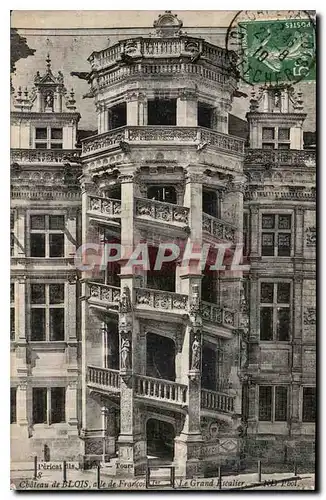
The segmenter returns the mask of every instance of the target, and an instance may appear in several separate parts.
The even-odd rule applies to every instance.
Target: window
[[[15,387],[11,387],[10,390],[10,423],[16,423],[17,419],[16,408],[16,404],[17,388]]]
[[[250,232],[249,223],[250,225],[249,213],[245,212],[243,214],[243,253],[244,257],[249,255],[250,247]]]
[[[31,341],[63,341],[65,337],[64,318],[64,284],[30,284],[30,291],[31,315]]]
[[[290,337],[291,320],[290,315],[291,289],[291,284],[286,282],[276,283],[266,282],[262,282],[260,292],[260,340],[265,341],[271,341],[275,340],[280,341],[288,341]]]
[[[53,387],[51,388],[33,388],[33,424],[40,424],[38,423],[51,424],[65,422],[65,387]]]
[[[11,282],[10,287],[10,340],[15,340],[15,284]]]
[[[174,187],[172,186],[150,186],[149,188],[148,186],[147,197],[150,199],[176,204],[177,200],[176,191]]]
[[[15,220],[14,213],[15,212],[11,211],[10,216],[10,255],[13,256],[14,254],[15,237],[14,232],[14,228]]]
[[[176,99],[156,99],[148,101],[148,125],[176,125]]]
[[[262,256],[291,256],[292,218],[291,214],[262,214],[262,229],[261,252]]]
[[[127,124],[127,111],[126,104],[127,103],[123,102],[114,106],[109,109],[109,129],[113,129],[124,126]]]
[[[203,212],[214,217],[219,217],[219,200],[216,191],[206,190],[204,188],[202,197],[203,209],[202,207]]]
[[[201,296],[202,300],[210,303],[217,304],[218,292],[218,280],[216,271],[209,271],[207,267],[203,272],[202,276],[201,287]]]
[[[270,422],[272,421],[276,422],[287,421],[288,407],[288,388],[285,386],[259,386],[259,421],[266,421]]]
[[[40,127],[35,129],[35,140],[34,144],[36,149],[63,149],[63,128]]]
[[[290,149],[290,128],[283,128],[277,127],[273,128],[267,127],[263,127],[262,132],[262,149]]]
[[[30,215],[30,257],[64,257],[64,238],[65,220],[64,215]]]
[[[212,128],[212,120],[213,108],[210,106],[206,104],[202,103],[198,103],[198,109],[197,113],[198,121],[198,126],[209,128]]]
[[[316,388],[314,387],[303,387],[303,400],[302,417],[302,421],[305,422],[315,422],[316,412]]]

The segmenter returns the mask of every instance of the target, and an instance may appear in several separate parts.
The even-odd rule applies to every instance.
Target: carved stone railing
[[[202,219],[202,225],[203,231],[205,231],[219,239],[233,242],[235,241],[236,227],[230,224],[203,212]]]
[[[145,288],[136,288],[136,305],[148,309],[162,310],[166,311],[177,312],[181,312],[186,313],[188,300],[188,296],[182,294],[171,292],[151,289]]]
[[[150,399],[165,402],[173,403],[181,405],[185,405],[187,402],[187,386],[185,385],[174,382],[141,375],[135,375],[135,392],[137,396],[146,397]]]
[[[105,304],[112,304],[118,306],[120,302],[120,288],[109,285],[101,284],[102,283],[89,282],[89,299],[93,301],[99,302]]]
[[[142,218],[154,220],[161,222],[169,222],[175,224],[187,225],[189,218],[189,208],[169,203],[153,200],[142,198],[136,198],[136,216]]]
[[[121,67],[117,66],[99,76],[95,86],[98,91],[112,84],[131,77],[134,78],[144,78],[159,74],[172,75],[178,73],[188,74],[190,78],[204,78],[217,84],[221,83],[225,83],[229,80],[229,75],[223,74],[217,67],[215,71],[200,64],[193,64],[189,63],[163,60],[152,63],[147,60],[142,60],[140,62],[126,66]],[[93,85],[90,90],[95,91],[95,87]]]
[[[193,145],[199,143],[206,143],[221,150],[233,153],[242,154],[244,151],[244,140],[239,138],[201,127],[160,126],[126,126],[111,130],[102,134],[86,138],[82,143],[82,151],[83,155],[102,150],[114,145],[119,146],[121,141],[125,141],[132,144],[169,142],[175,144],[186,144]]]
[[[11,159],[11,162],[24,163],[52,163],[56,164],[71,163],[79,163],[79,159],[81,152],[80,150],[54,149],[11,149],[10,155]]]
[[[316,150],[284,150],[250,149],[246,149],[245,160],[245,164],[256,165],[271,165],[275,167],[288,165],[305,166],[314,168],[316,165]]]
[[[231,327],[235,327],[235,312],[231,310],[226,308],[222,308],[214,304],[208,302],[202,301],[201,304],[201,315],[203,320],[210,322],[230,328]]]
[[[93,386],[101,388],[108,388],[112,390],[119,391],[120,389],[120,375],[118,370],[109,369],[96,367],[92,366],[87,366],[87,381],[89,386]]]
[[[175,37],[166,37],[162,38],[154,37],[140,37],[133,39],[123,40],[112,46],[101,51],[92,53],[89,59],[92,69],[100,70],[120,62],[124,54],[138,62],[141,59],[148,59],[171,58],[176,59],[180,57],[191,57],[198,52],[203,60],[207,60],[216,65],[225,67],[229,67],[230,61],[225,49],[217,47],[197,38],[189,37],[185,35]]]
[[[108,215],[106,216],[121,218],[121,201],[115,199],[107,198],[96,196],[88,196],[88,209],[90,213],[101,215]]]
[[[234,413],[234,397],[224,394],[210,390],[202,389],[201,392],[201,408],[216,411],[230,413]]]

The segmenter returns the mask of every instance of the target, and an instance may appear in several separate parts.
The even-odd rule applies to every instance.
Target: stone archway
[[[164,461],[174,461],[174,447],[175,429],[172,423],[162,420],[153,418],[149,418],[146,423],[146,431],[147,451],[147,455],[154,458]]]

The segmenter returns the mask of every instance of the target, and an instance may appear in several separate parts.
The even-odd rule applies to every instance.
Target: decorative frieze
[[[179,223],[184,225],[188,225],[188,220],[189,208],[163,202],[141,198],[136,198],[136,216],[141,217],[147,217],[157,221]]]
[[[136,305],[148,307],[153,309],[157,309],[173,311],[184,311],[186,312],[188,300],[188,296],[172,292],[148,289],[142,289],[136,288]]]
[[[120,306],[120,288],[115,287],[98,283],[89,283],[89,299],[95,299],[102,302],[107,303],[113,303]]]
[[[316,152],[313,150],[277,150],[257,149],[246,149],[245,164],[252,165],[271,165],[275,167],[287,165],[303,166],[311,168],[316,168]]]
[[[88,138],[83,141],[82,151],[83,155],[104,149],[113,145],[121,146],[121,143],[125,143],[157,142],[166,141],[179,143],[188,142],[193,144],[202,143],[207,143],[211,146],[229,152],[240,154],[244,153],[244,141],[243,139],[227,135],[216,131],[198,127],[157,126],[126,126],[118,129],[111,130],[102,134]]]
[[[229,309],[218,307],[217,305],[202,301],[201,304],[201,314],[203,320],[207,321],[228,327],[235,327],[235,313]]]
[[[311,227],[313,226],[306,228],[306,243],[307,247],[312,247],[316,246],[316,227]]]
[[[203,230],[214,236],[218,239],[223,240],[234,242],[235,238],[236,231],[236,227],[212,216],[207,214],[203,213],[202,220],[202,224]]]
[[[11,149],[10,155],[12,162],[24,163],[61,164],[69,162],[75,163],[73,162],[79,163],[80,151],[78,150],[70,150],[48,149]]]
[[[304,324],[307,325],[315,325],[316,323],[316,308],[312,307],[308,307],[304,309]]]
[[[89,204],[89,210],[92,212],[111,216],[120,217],[121,211],[121,201],[113,199],[100,197],[96,196],[88,196]]]

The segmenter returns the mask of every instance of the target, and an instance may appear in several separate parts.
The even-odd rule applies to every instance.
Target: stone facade
[[[295,455],[298,443],[313,445],[313,422],[302,422],[305,389],[315,386],[315,285],[314,152],[303,150],[302,127],[304,116],[300,95],[282,93],[280,112],[272,112],[273,97],[264,91],[253,97],[248,117],[251,147],[245,150],[243,139],[228,134],[228,117],[237,83],[231,72],[225,50],[182,32],[182,22],[168,11],[155,22],[152,36],[122,41],[89,57],[91,68],[87,75],[98,118],[98,134],[83,140],[82,151],[75,149],[78,119],[73,94],[66,94],[61,73],[55,78],[48,58],[46,73],[35,77],[35,90],[30,94],[17,91],[12,116],[12,306],[14,321],[11,346],[14,413],[12,426],[13,460],[30,460],[33,455],[45,455],[44,444],[50,448],[51,460],[81,457],[85,465],[115,460],[117,474],[135,476],[144,473],[148,457],[173,461],[178,476],[188,477],[215,474],[218,463],[238,468],[258,456],[285,462]],[[129,258],[138,244],[148,242],[151,264],[160,243],[177,245],[180,250],[191,244],[194,252],[188,264],[180,257],[161,273],[131,265]],[[76,249],[83,244],[99,245],[98,265],[105,243],[121,244],[125,255],[103,269],[76,268]],[[201,247],[222,245],[226,248],[225,270],[209,273],[199,265]],[[250,271],[244,266],[232,271],[230,263],[244,242],[250,248]],[[262,420],[260,385],[271,387],[271,418]],[[272,284],[273,301],[261,303],[261,283]],[[289,151],[263,149],[263,133],[277,146],[285,142]],[[265,327],[270,339],[261,341],[261,311],[273,325]],[[287,387],[282,406],[276,410],[277,386]],[[278,295],[283,293],[281,334],[277,325]],[[266,252],[290,252],[287,256],[262,255],[262,246]],[[217,253],[211,249],[208,260],[216,263]],[[62,410],[54,412],[55,401]]]

